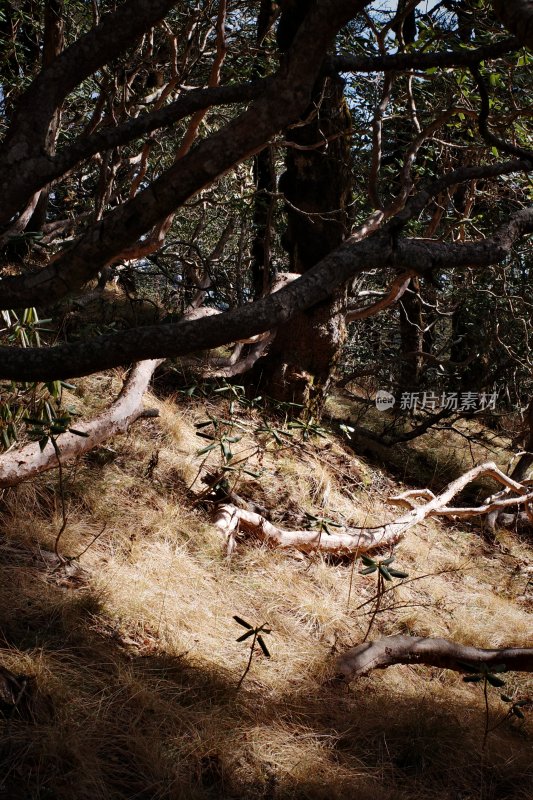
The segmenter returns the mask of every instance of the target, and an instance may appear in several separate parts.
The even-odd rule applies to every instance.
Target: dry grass
[[[419,438],[389,447],[372,438],[382,434],[394,420],[393,413],[377,411],[370,396],[363,404],[354,393],[345,393],[328,398],[327,411],[333,420],[347,420],[358,428],[352,438],[356,452],[367,454],[375,463],[382,464],[400,480],[416,486],[428,485],[435,491],[440,491],[448,483],[474,466],[485,461],[495,461],[503,470],[507,470],[511,457],[508,447],[509,441],[503,435],[484,427],[478,418],[456,420],[451,430],[446,428],[446,419],[442,423],[443,428],[432,428]],[[482,478],[470,487],[470,496],[473,501],[490,493],[495,484]],[[413,420],[419,424],[424,420],[420,418]],[[404,431],[411,429],[405,426]],[[397,432],[402,430],[401,424]]]
[[[532,720],[519,729],[504,724],[490,736],[486,752],[482,752],[483,700],[478,688],[450,672],[403,666],[374,674],[343,690],[330,684],[334,654],[359,641],[368,625],[368,607],[356,608],[374,595],[373,576],[363,577],[348,563],[270,551],[251,542],[241,542],[229,563],[205,510],[194,506],[188,489],[201,465],[194,423],[210,414],[228,414],[222,400],[186,404],[149,398],[162,411],[159,420],[141,422],[129,436],[115,440],[67,472],[69,524],[61,543],[64,554],[79,554],[106,525],[100,537],[72,567],[56,569],[48,555],[61,522],[55,474],[5,493],[2,505],[0,614],[3,636],[0,664],[18,674],[33,676],[27,698],[2,725],[0,798],[53,800],[268,798],[407,800],[432,797],[436,800],[525,800],[533,795]],[[531,545],[510,533],[505,554],[490,548],[476,532],[429,521],[410,533],[397,552],[398,565],[414,576],[442,573],[404,585],[386,596],[388,609],[377,615],[372,636],[402,632],[447,635],[476,645],[533,644],[527,584]],[[398,488],[386,474],[370,468],[332,436],[278,449],[271,444],[252,461],[264,470],[260,478],[243,477],[238,493],[269,508],[273,518],[289,526],[300,525],[305,511],[357,524],[373,524],[397,513],[385,504],[386,494]],[[242,629],[231,619],[235,613],[256,625],[268,621],[274,631],[267,639],[272,659],[257,654],[238,694],[235,690],[248,658],[247,645],[235,642]],[[120,382],[104,376],[99,383],[84,381],[82,402],[93,408],[113,397]],[[533,683],[529,677],[509,675],[506,691],[532,695]],[[234,450],[252,449],[254,438],[247,432]],[[494,689],[492,707],[495,718],[505,709]],[[148,478],[150,460],[157,451],[159,461]]]

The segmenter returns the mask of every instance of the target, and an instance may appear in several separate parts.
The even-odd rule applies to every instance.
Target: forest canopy
[[[271,394],[300,399],[323,390],[333,378],[372,372],[394,387],[494,391],[496,380],[505,380],[508,403],[524,403],[530,388],[530,234],[533,230],[531,199],[531,5],[523,0],[494,4],[477,1],[370,3],[343,0],[179,3],[168,0],[105,2],[19,0],[5,3],[0,18],[2,42],[1,93],[0,302],[5,323],[0,351],[0,378],[21,382],[66,379],[141,360],[174,357],[230,345],[230,354],[212,361],[219,374],[234,375],[258,366]],[[95,298],[105,299],[114,286],[131,308],[90,315]]]
[[[521,0],[1,0],[0,19],[0,795],[12,798],[248,798],[322,798],[526,800],[531,797],[531,640],[533,492],[533,296],[533,128],[533,2]],[[354,693],[345,684],[362,679]]]

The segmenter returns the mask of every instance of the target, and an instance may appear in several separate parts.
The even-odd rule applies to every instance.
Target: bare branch
[[[453,670],[466,673],[465,665],[492,667],[504,664],[506,671],[533,672],[533,648],[516,648],[484,649],[467,646],[441,638],[435,638],[398,635],[386,637],[374,642],[366,642],[351,649],[338,658],[336,664],[339,677],[348,682],[364,675],[375,669],[383,669],[395,664],[420,664]]]
[[[410,491],[391,498],[390,502],[409,507],[407,513],[392,521],[379,526],[346,528],[343,532],[328,533],[307,530],[289,531],[272,524],[259,514],[242,509],[232,504],[224,504],[217,509],[214,525],[229,537],[237,527],[276,547],[297,549],[303,552],[312,552],[318,550],[340,554],[356,554],[370,551],[395,544],[403,538],[406,532],[428,517],[438,516],[453,517],[469,517],[487,514],[497,508],[522,505],[527,509],[533,500],[533,492],[529,492],[528,488],[508,477],[493,462],[487,462],[472,469],[449,484],[443,492],[436,496],[427,489]],[[474,508],[453,508],[446,505],[470,483],[480,477],[491,477],[501,484],[514,491],[518,496],[501,498],[497,495],[484,505]],[[417,506],[414,502],[414,497],[426,499],[425,503]]]
[[[374,209],[381,209],[382,205],[379,197],[378,184],[382,153],[382,136],[383,118],[390,102],[392,89],[394,80],[394,74],[385,75],[382,90],[380,101],[374,113],[372,125],[372,153],[369,177],[368,193],[370,201]]]
[[[76,423],[76,429],[87,435],[81,436],[68,432],[57,437],[56,444],[59,449],[63,463],[84,454],[111,437],[128,430],[131,424],[143,415],[142,398],[160,361],[143,361],[133,367],[116,401],[107,409],[88,422]],[[39,442],[32,442],[19,449],[11,450],[0,457],[0,488],[12,486],[29,479],[43,472],[57,467],[57,458],[54,446],[49,442],[41,452]]]
[[[4,279],[1,284],[3,308],[37,305],[56,300],[75,290],[97,274],[103,267],[190,198],[209,185],[227,171],[262,148],[272,135],[298,119],[307,107],[325,52],[337,30],[365,4],[367,0],[359,0],[355,5],[349,0],[323,0],[314,6],[299,29],[292,46],[278,75],[264,94],[243,113],[218,132],[204,140],[137,196],[108,214],[88,231],[72,248],[63,252],[53,264],[35,275]]]
[[[122,4],[115,12],[106,16],[102,22],[65,50],[46,67],[31,84],[19,101],[10,127],[5,138],[0,163],[2,178],[1,189],[3,198],[8,196],[12,186],[16,181],[17,172],[26,159],[37,153],[44,144],[50,123],[55,113],[69,93],[96,70],[134,43],[136,39],[160,20],[175,4],[176,0],[131,0]]]
[[[116,254],[115,258],[140,258],[151,254],[159,249],[164,242],[167,234],[171,227],[175,214],[171,213],[164,219],[160,221],[147,239],[133,248],[128,248],[121,253]],[[207,88],[214,88],[219,85],[221,69],[226,55],[227,49],[225,33],[226,15],[226,0],[219,0],[219,6],[216,27],[216,54],[212,65]],[[198,111],[192,116],[182,141],[175,155],[174,162],[177,162],[189,152],[197,137],[200,126],[207,113],[207,108]],[[140,181],[140,174],[133,189],[131,196],[135,194]]]
[[[408,272],[402,274],[395,279],[389,288],[387,294],[376,302],[364,308],[352,309],[348,310],[345,318],[347,322],[352,322],[358,320],[365,319],[376,314],[392,305],[402,297],[407,289],[414,273]]]
[[[285,549],[293,548],[306,553],[314,552],[318,550],[343,555],[365,553],[397,542],[401,535],[387,525],[377,529],[365,528],[351,528],[343,532],[324,532],[309,530],[289,531],[272,524],[261,515],[238,507],[232,504],[223,504],[217,508],[214,524],[227,538],[237,529],[250,534],[273,547]]]
[[[490,111],[490,101],[487,87],[482,75],[477,65],[470,67],[470,70],[476,82],[480,94],[481,102],[481,106],[478,120],[479,130],[484,140],[491,146],[495,147],[502,152],[523,159],[528,159],[533,165],[533,151],[520,147],[516,146],[504,141],[491,132],[488,126],[488,122]]]
[[[291,318],[296,312],[310,307],[328,298],[335,288],[367,269],[392,266],[398,269],[413,270],[422,275],[435,269],[490,266],[507,258],[515,241],[533,231],[533,207],[519,212],[492,237],[477,242],[452,244],[416,239],[406,239],[396,242],[392,233],[394,220],[371,238],[360,241],[349,239],[310,270],[278,291],[253,303],[209,318],[180,323],[143,327],[96,338],[88,342],[67,343],[48,348],[0,348],[0,377],[18,380],[48,380],[63,376],[75,377],[141,359],[182,356],[199,349],[207,349],[252,337],[270,330]],[[8,284],[11,279],[5,278],[0,285]]]
[[[327,62],[328,70],[339,72],[368,72],[416,70],[422,70],[434,68],[461,67],[468,67],[481,61],[497,58],[517,50],[520,46],[519,41],[513,37],[498,42],[471,50],[465,49],[454,51],[431,53],[424,52],[400,53],[370,57],[364,56],[339,56],[331,57]]]

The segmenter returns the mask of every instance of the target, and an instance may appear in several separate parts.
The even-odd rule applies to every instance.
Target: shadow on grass
[[[480,706],[466,709],[443,707],[432,693],[428,670],[419,677],[429,682],[426,697],[413,700],[396,692],[387,695],[371,676],[346,689],[328,685],[317,675],[307,675],[281,693],[267,692],[250,674],[237,694],[234,675],[192,653],[171,653],[139,637],[125,635],[123,627],[106,616],[105,596],[96,594],[82,575],[66,577],[24,542],[11,538],[0,541],[0,622],[3,638],[0,663],[15,674],[31,676],[25,701],[0,720],[0,798],[12,800],[207,800],[217,798],[286,800],[300,798],[315,800],[405,800],[412,798],[505,800],[531,797],[530,741],[524,735],[502,728],[482,755]]]
[[[455,431],[429,430],[423,435],[411,441],[387,444],[381,435],[391,421],[388,416],[372,407],[365,410],[364,416],[359,420],[360,410],[357,404],[344,398],[340,405],[335,405],[330,409],[329,418],[333,428],[345,422],[356,427],[348,443],[357,456],[362,456],[372,464],[383,468],[401,482],[414,488],[427,487],[436,493],[441,492],[449,483],[462,475],[472,467],[485,461],[494,460],[505,468],[510,454],[497,447],[483,442],[481,437],[473,437],[469,443],[467,427],[464,437]],[[467,486],[461,496],[466,504],[477,503],[500,487],[493,480],[480,478]]]

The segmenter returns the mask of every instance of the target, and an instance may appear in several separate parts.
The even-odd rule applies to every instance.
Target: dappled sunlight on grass
[[[3,785],[8,797],[99,798],[363,798],[385,800],[478,798],[482,778],[486,799],[530,797],[531,719],[518,729],[503,725],[489,737],[488,751],[482,755],[483,699],[478,687],[463,683],[459,675],[441,670],[399,665],[343,688],[331,683],[335,655],[361,640],[368,625],[375,585],[374,575],[362,576],[349,560],[276,551],[239,537],[233,559],[227,560],[223,542],[190,488],[202,464],[194,423],[205,418],[205,408],[150,398],[161,410],[160,420],[140,422],[130,434],[111,442],[108,453],[93,453],[81,464],[67,468],[68,527],[60,543],[63,554],[76,555],[93,542],[79,560],[60,568],[49,556],[61,521],[54,473],[4,493],[2,504],[0,614],[3,636],[1,663],[15,674],[31,675],[27,706],[14,711],[2,734]],[[402,632],[448,636],[477,645],[531,644],[531,616],[524,590],[529,544],[515,535],[512,539],[513,557],[489,548],[476,531],[429,520],[408,533],[396,552],[397,564],[412,577],[430,575],[389,592],[373,624],[372,637]],[[353,455],[345,444],[329,433],[325,439],[295,440],[281,450],[269,442],[254,463],[261,475],[244,477],[234,488],[248,501],[258,502],[287,528],[304,525],[306,512],[353,524],[373,524],[396,515],[385,499],[400,486]],[[248,662],[249,642],[236,642],[243,630],[232,620],[235,613],[253,625],[270,624],[269,660],[257,648],[240,691],[235,690]],[[509,691],[532,694],[531,678],[508,676]],[[252,450],[252,424],[234,449]],[[491,702],[496,716],[505,711],[496,691]],[[221,400],[209,402],[210,413],[226,413]],[[216,465],[217,454],[209,453],[206,465]]]

